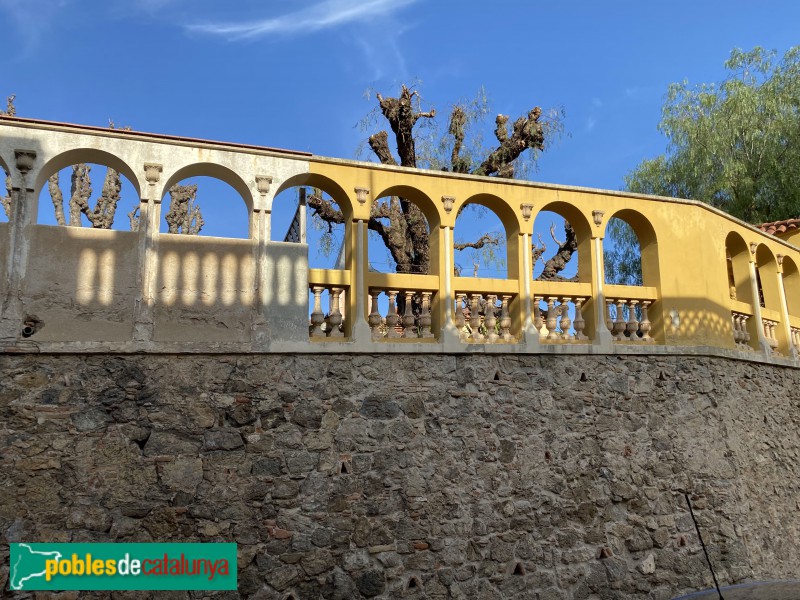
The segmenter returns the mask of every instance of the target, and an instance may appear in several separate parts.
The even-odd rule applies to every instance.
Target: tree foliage
[[[669,140],[667,152],[657,158],[644,161],[625,178],[625,185],[629,191],[702,200],[749,222],[755,223],[797,216],[800,211],[800,47],[791,48],[780,60],[775,51],[769,52],[757,47],[750,52],[734,49],[725,65],[730,75],[722,82],[690,86],[686,81],[669,85],[659,129]]]
[[[605,282],[610,284],[625,285],[643,285],[641,257],[639,241],[632,227],[624,220],[617,218],[611,218],[607,225],[603,254],[605,274]]]
[[[488,113],[488,104],[483,91],[476,100],[459,102],[451,108],[446,131],[440,132],[434,107],[424,111],[418,91],[402,84],[398,97],[386,97],[376,93],[378,104],[375,115],[387,122],[394,138],[396,154],[392,150],[389,134],[385,129],[373,134],[367,140],[368,148],[382,164],[511,178],[523,171],[527,172],[525,158],[534,161],[537,156],[561,130],[562,122],[558,112],[543,116],[542,108],[536,107],[510,124],[508,115],[498,115],[495,120],[495,143],[486,146],[480,133],[475,134],[476,127]],[[396,196],[373,200],[368,229],[378,235],[396,264],[397,273],[428,273],[430,266],[429,231],[425,217],[417,206],[408,199]],[[341,211],[318,190],[307,198],[314,217],[330,224],[345,222]],[[484,250],[500,244],[501,236],[485,231],[477,240],[456,243],[456,249]],[[564,243],[577,249],[573,235]],[[375,119],[369,118],[365,121],[370,125]]]

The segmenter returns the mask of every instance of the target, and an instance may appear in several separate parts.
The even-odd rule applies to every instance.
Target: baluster
[[[481,322],[480,315],[480,294],[472,294],[470,312],[470,324],[471,332],[470,339],[474,342],[482,342],[484,338],[483,334],[479,331]]]
[[[405,293],[405,305],[404,314],[402,319],[403,325],[403,329],[402,338],[418,338],[415,326],[416,319],[413,313],[412,300],[414,293],[415,292],[406,290]]]
[[[421,312],[418,319],[420,331],[420,338],[433,338],[434,336],[430,329],[432,320],[430,308],[432,292],[422,292],[422,303]]]
[[[501,336],[505,342],[512,342],[512,336],[510,332],[511,324],[511,319],[509,311],[509,302],[512,296],[508,295],[502,295],[501,316],[500,320]]]
[[[310,318],[311,325],[310,332],[311,337],[325,337],[325,333],[321,327],[325,320],[325,316],[321,309],[321,293],[326,289],[321,286],[313,286],[312,290],[314,294],[314,306]]]
[[[741,329],[743,341],[745,346],[749,348],[750,336],[749,332],[747,329],[746,323],[749,318],[749,315],[738,315],[741,320]]]
[[[499,338],[496,330],[497,320],[495,316],[496,305],[497,299],[497,295],[487,295],[485,306],[485,324],[487,331],[487,341],[490,343],[495,343]]]
[[[548,332],[546,339],[551,340],[559,339],[559,336],[556,330],[557,326],[557,317],[555,305],[556,297],[547,297],[547,312],[545,325]]]
[[[381,339],[383,335],[380,329],[382,319],[379,312],[378,301],[381,292],[380,290],[370,289],[371,303],[371,311],[368,317],[368,323],[370,326],[373,340]]]
[[[571,301],[571,297],[564,297],[559,301],[561,302],[560,309],[560,314],[559,327],[563,339],[570,340],[575,337],[570,333],[570,329],[572,322],[569,317],[569,302]]]
[[[343,318],[340,308],[340,298],[343,288],[334,287],[329,290],[330,306],[330,310],[328,320],[328,328],[327,335],[331,337],[343,337],[344,335],[342,330]]]
[[[648,334],[651,331],[652,325],[648,317],[648,309],[651,304],[651,301],[642,301],[641,306],[641,310],[642,318],[639,324],[639,331],[642,333],[641,342],[652,342],[655,340]]]
[[[582,333],[585,327],[585,321],[582,315],[582,308],[584,300],[583,298],[575,298],[575,318],[573,322],[573,326],[575,331],[575,340],[586,340],[589,338]]]
[[[629,341],[635,342],[639,340],[637,333],[639,326],[638,320],[636,318],[636,313],[635,311],[638,300],[629,300],[627,305],[629,314],[626,326],[626,331]]]
[[[613,325],[612,314],[613,300],[608,299],[610,300],[606,300],[607,309],[606,310],[606,325],[608,330],[613,334]]]
[[[387,336],[389,338],[396,338],[400,337],[400,333],[398,333],[396,328],[399,321],[399,317],[396,306],[396,298],[399,291],[395,290],[389,290],[387,292],[389,299],[388,309],[386,318]]]
[[[544,297],[540,296],[534,296],[534,302],[533,306],[534,316],[534,327],[539,335],[540,339],[544,337],[542,333],[543,321],[543,317],[541,311],[541,303]]]
[[[465,294],[459,293],[456,296],[455,325],[458,331],[459,339],[464,340],[466,334],[464,332],[466,320],[463,310],[463,306],[466,296]]]
[[[614,320],[612,333],[615,340],[621,341],[625,339],[624,335],[627,325],[624,319],[623,314],[624,300],[618,299],[616,302],[616,319]]]

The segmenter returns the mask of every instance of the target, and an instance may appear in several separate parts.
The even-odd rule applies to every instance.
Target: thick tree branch
[[[483,234],[479,239],[472,242],[460,243],[454,243],[454,250],[463,250],[469,248],[476,249],[480,249],[486,246],[495,245],[499,245],[500,241],[498,237],[487,234]]]
[[[52,200],[54,207],[55,214],[58,225],[62,226],[66,226],[66,221],[63,206],[63,195],[60,189],[59,180],[59,173],[55,172],[48,180],[48,190]]]
[[[343,214],[332,202],[323,198],[321,190],[315,190],[313,194],[309,195],[306,199],[307,205],[313,209],[315,214],[324,221],[330,224],[341,224],[345,222]]]
[[[454,146],[451,155],[451,171],[459,173],[467,173],[469,169],[469,162],[460,156],[461,150],[465,139],[466,113],[463,106],[455,105],[451,113],[448,133],[454,137]]]
[[[382,113],[389,122],[391,128],[396,137],[398,154],[402,166],[416,167],[416,155],[415,144],[412,131],[414,126],[419,118],[434,118],[435,110],[424,112],[414,112],[413,97],[418,96],[417,92],[411,92],[406,86],[402,84],[400,96],[396,98],[385,98],[378,93],[377,96]]]
[[[537,280],[550,280],[577,281],[577,277],[569,279],[561,277],[559,274],[566,266],[572,258],[573,253],[577,251],[577,238],[574,230],[569,223],[565,220],[564,227],[566,238],[563,243],[559,243],[556,239],[552,227],[551,234],[558,245],[558,249],[554,256],[547,260],[545,263],[544,269]]]
[[[386,131],[381,131],[368,138],[369,145],[382,164],[393,165],[398,164],[392,154],[388,144],[388,135]]]
[[[527,117],[521,117],[514,123],[511,135],[507,135],[505,128],[505,121],[507,117],[499,115],[496,122],[498,126],[495,133],[500,144],[473,173],[480,175],[497,175],[503,177],[513,177],[514,171],[513,162],[528,148],[544,150],[544,132],[539,120],[542,110],[537,106],[528,113]]]

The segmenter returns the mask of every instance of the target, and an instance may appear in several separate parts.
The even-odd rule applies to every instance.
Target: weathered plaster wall
[[[137,290],[137,234],[130,232],[39,225],[31,226],[31,252],[22,295],[26,313],[37,317],[45,324],[36,335],[36,340],[42,342],[66,340],[75,341],[126,341],[131,338],[133,327],[133,303]]]
[[[683,496],[690,493],[721,582],[796,576],[800,569],[800,513],[798,509],[800,397],[797,370],[716,358],[568,356],[174,356],[0,356],[0,530],[5,541],[237,541],[240,553],[241,597],[294,598],[665,598],[711,584]],[[0,546],[0,584],[7,589],[8,546]]]

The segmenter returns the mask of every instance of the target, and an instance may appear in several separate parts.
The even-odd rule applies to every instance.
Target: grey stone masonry
[[[403,598],[664,599],[712,585],[683,494],[689,494],[720,583],[796,577],[800,570],[800,373],[796,369],[717,358],[681,356],[381,355],[0,355],[0,529],[4,541],[235,541],[239,552],[239,592],[115,593],[113,598]],[[0,545],[0,587],[8,589],[8,544]],[[77,592],[34,597],[76,598]],[[113,597],[98,592],[80,594],[82,598]]]

